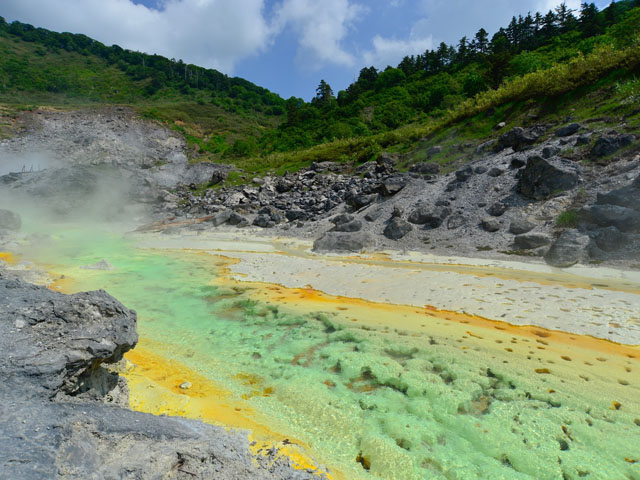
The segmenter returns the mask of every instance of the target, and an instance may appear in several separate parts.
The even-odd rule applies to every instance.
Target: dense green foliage
[[[58,33],[16,21],[9,24],[0,16],[0,99],[8,99],[17,91],[27,94],[31,92],[46,92],[86,101],[126,102],[187,100],[211,103],[232,112],[260,112],[270,115],[283,115],[285,102],[277,95],[244,79],[228,76],[212,69],[207,69],[165,57],[127,50],[115,45],[109,47],[82,34]],[[25,48],[24,42],[33,45],[33,49]]]
[[[583,4],[578,17],[564,4],[547,13],[514,17],[506,28],[502,28],[490,38],[485,29],[480,29],[470,41],[464,36],[456,47],[443,43],[435,50],[428,50],[421,55],[405,57],[397,67],[387,67],[383,72],[371,67],[362,69],[356,82],[337,94],[337,98],[327,98],[326,92],[331,92],[331,88],[322,80],[316,98],[309,104],[293,97],[286,101],[287,120],[278,130],[268,133],[257,143],[261,154],[312,146],[330,141],[372,135],[393,130],[410,123],[423,123],[443,117],[477,95],[501,86],[530,73],[545,70],[596,51],[602,46],[612,44],[618,48],[638,45],[638,33],[640,29],[640,9],[634,8],[640,4],[639,0],[623,0],[612,4],[601,12],[592,4]]]

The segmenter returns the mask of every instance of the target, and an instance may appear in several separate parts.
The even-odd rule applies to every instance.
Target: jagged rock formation
[[[67,296],[27,283],[0,269],[0,434],[2,441],[0,452],[0,479],[40,479],[165,478],[171,479],[216,478],[298,479],[317,478],[308,472],[291,470],[287,460],[264,457],[255,466],[248,451],[247,436],[191,420],[154,416],[128,410],[119,406],[126,391],[117,374],[107,371],[103,365],[119,361],[124,353],[137,343],[136,315],[102,290]]]

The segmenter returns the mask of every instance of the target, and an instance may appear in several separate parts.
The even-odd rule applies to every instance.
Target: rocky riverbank
[[[289,479],[319,478],[309,472],[294,470],[286,457],[278,457],[277,448],[265,456],[253,457],[249,452],[247,435],[191,420],[156,416],[131,411],[120,406],[127,403],[127,387],[113,368],[137,342],[136,314],[103,291],[90,292],[67,296],[23,281],[14,273],[0,269],[0,423],[3,446],[0,452],[0,478],[12,479],[162,478],[180,479],[197,478],[236,479],[240,478]]]

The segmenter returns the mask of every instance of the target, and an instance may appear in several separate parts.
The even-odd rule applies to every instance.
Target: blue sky
[[[440,42],[455,43],[464,35],[472,37],[481,26],[493,33],[501,26],[506,26],[513,15],[550,10],[562,0],[283,0],[1,0],[0,15],[9,20],[18,20],[54,30],[83,33],[108,45],[117,44],[124,48],[159,54],[219,70],[230,75],[243,77],[286,97],[295,96],[310,100],[320,80],[325,79],[336,92],[347,87],[357,76],[362,67],[372,65],[381,68],[398,63],[404,55],[421,53],[427,48],[436,47]],[[578,8],[580,0],[565,0],[570,7]],[[609,0],[595,1],[601,9]]]

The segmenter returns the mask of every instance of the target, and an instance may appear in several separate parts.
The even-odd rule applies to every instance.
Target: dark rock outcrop
[[[579,183],[580,177],[578,168],[568,162],[557,161],[553,162],[548,161],[539,156],[532,156],[527,161],[526,167],[522,170],[518,184],[518,191],[525,196],[537,200],[541,200],[546,199],[556,194],[576,187]]]
[[[420,205],[408,216],[408,221],[414,224],[424,225],[428,228],[438,228],[451,212],[451,210],[444,206],[439,206],[432,208],[426,205]]]
[[[525,129],[520,127],[516,127],[500,136],[497,143],[497,150],[499,151],[509,147],[513,148],[514,151],[522,150],[523,148],[536,142],[539,137],[544,133],[544,128],[540,126]]]
[[[618,151],[619,149],[629,145],[634,141],[635,137],[629,134],[624,134],[620,135],[614,134],[609,134],[599,137],[591,150],[591,154],[597,157],[602,157],[610,155]]]
[[[556,136],[559,137],[564,137],[572,135],[576,133],[577,133],[579,129],[580,131],[581,125],[577,123],[571,123],[571,124],[564,126],[560,128],[556,131]]]
[[[398,240],[402,238],[411,231],[413,230],[413,226],[411,224],[399,217],[393,217],[389,222],[383,232],[384,236],[392,240]]]

